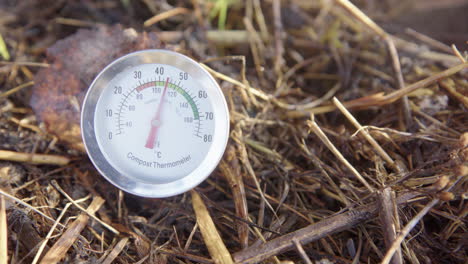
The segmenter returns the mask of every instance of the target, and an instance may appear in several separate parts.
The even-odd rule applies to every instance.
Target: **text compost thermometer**
[[[84,101],[81,119],[82,136],[89,156],[94,165],[105,178],[124,191],[144,197],[166,197],[176,195],[191,189],[206,179],[219,163],[226,147],[229,131],[229,115],[225,98],[217,83],[209,73],[193,60],[179,53],[163,50],[144,50],[126,55],[114,61],[99,74],[90,86]]]

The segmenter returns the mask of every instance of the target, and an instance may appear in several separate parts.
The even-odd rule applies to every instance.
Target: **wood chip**
[[[102,263],[103,264],[111,264],[120,253],[127,244],[129,239],[128,237],[124,237],[126,238],[122,238],[113,249]]]
[[[87,213],[81,213],[77,219],[71,223],[67,229],[57,241],[46,254],[43,258],[40,263],[43,264],[53,264],[58,262],[65,257],[67,252],[76,240],[82,231],[86,226],[88,222],[89,218],[88,214],[94,214],[103,204],[105,200],[98,196],[93,198],[93,200],[87,209]]]

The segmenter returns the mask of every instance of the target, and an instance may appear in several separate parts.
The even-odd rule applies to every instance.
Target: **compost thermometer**
[[[218,164],[226,147],[229,130],[229,114],[225,98],[217,83],[209,73],[196,62],[182,54],[165,50],[143,50],[126,55],[114,61],[101,71],[90,86],[83,103],[81,122],[82,134],[86,149],[91,160],[100,173],[109,181],[126,192],[145,197],[166,197],[176,195],[191,189],[208,177]]]

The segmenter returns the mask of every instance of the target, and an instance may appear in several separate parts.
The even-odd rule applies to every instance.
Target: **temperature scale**
[[[166,197],[176,195],[191,189],[208,177],[218,164],[225,150],[229,133],[229,114],[225,98],[219,86],[210,74],[195,61],[181,54],[165,50],[143,50],[126,55],[114,61],[101,72],[91,84],[84,100],[81,119],[82,135],[87,152],[94,165],[105,178],[119,188],[133,194],[146,197]]]

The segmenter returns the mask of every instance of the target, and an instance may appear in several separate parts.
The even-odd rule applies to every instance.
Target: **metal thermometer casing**
[[[158,198],[176,195],[191,189],[208,177],[218,164],[225,150],[229,133],[229,114],[225,98],[217,83],[210,74],[195,61],[182,54],[165,50],[143,50],[126,55],[114,61],[101,71],[90,86],[83,103],[81,119],[82,135],[86,150],[92,162],[100,173],[109,181],[122,190],[140,196]]]

